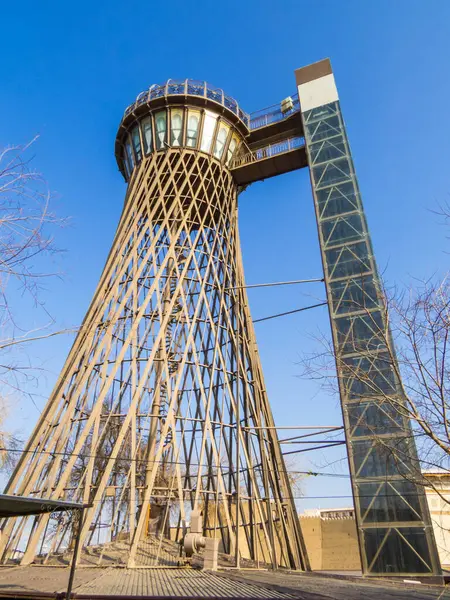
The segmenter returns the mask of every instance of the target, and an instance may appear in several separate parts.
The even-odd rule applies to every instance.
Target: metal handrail
[[[292,96],[294,105],[292,109],[286,112],[282,112],[281,108],[281,104],[277,104],[270,107],[250,114],[250,130],[254,130],[281,121],[290,117],[291,115],[300,111],[300,104],[298,94]]]
[[[159,97],[173,95],[192,95],[205,97],[225,107],[233,112],[248,128],[250,125],[250,115],[241,109],[235,99],[225,94],[223,90],[211,85],[204,81],[198,81],[190,79],[182,80],[170,79],[162,85],[154,84],[148,89],[142,92],[138,95],[136,101],[127,107],[124,113],[124,118],[140,105]]]
[[[303,137],[292,137],[287,139],[255,150],[249,153],[233,158],[230,164],[230,169],[232,169],[256,162],[303,147],[305,143]]]

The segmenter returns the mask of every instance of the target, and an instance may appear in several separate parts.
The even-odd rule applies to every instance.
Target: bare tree
[[[54,242],[53,232],[67,222],[51,211],[52,196],[42,176],[32,168],[32,148],[37,138],[23,146],[9,146],[0,151],[0,385],[0,467],[10,467],[14,456],[7,449],[16,450],[21,443],[17,438],[4,430],[8,402],[10,398],[27,392],[29,385],[39,374],[39,370],[31,362],[26,349],[30,342],[62,333],[53,330],[54,322],[46,308],[42,296],[43,287],[51,277],[58,276],[57,272],[49,268],[49,258],[59,251]],[[38,314],[44,321],[41,326],[30,325],[25,316],[33,310],[33,322]]]

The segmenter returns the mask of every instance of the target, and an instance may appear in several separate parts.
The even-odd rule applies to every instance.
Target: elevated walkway
[[[250,134],[247,140],[249,145],[258,144],[264,141],[280,136],[285,138],[293,136],[303,136],[303,132],[298,95],[292,96],[293,104],[292,109],[286,112],[282,112],[280,103],[250,114]]]
[[[234,158],[230,166],[236,182],[240,185],[246,185],[307,166],[307,162],[304,139],[303,137],[297,136],[281,140],[253,150],[247,153]]]

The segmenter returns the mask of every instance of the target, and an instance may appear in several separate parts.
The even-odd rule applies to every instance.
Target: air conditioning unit
[[[288,112],[293,109],[294,105],[292,97],[286,97],[281,103],[281,112],[284,114]]]

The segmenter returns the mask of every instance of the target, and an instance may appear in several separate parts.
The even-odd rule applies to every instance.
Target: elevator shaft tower
[[[250,136],[246,139],[251,151],[237,156],[232,165],[235,179],[242,185],[307,166],[310,174],[326,288],[355,510],[363,574],[369,576],[415,577],[431,581],[440,579],[441,571],[428,506],[421,479],[420,466],[412,430],[404,405],[404,396],[379,277],[330,61],[326,59],[295,71],[298,95],[288,99],[270,114],[252,115]],[[286,111],[288,100],[293,108]]]

